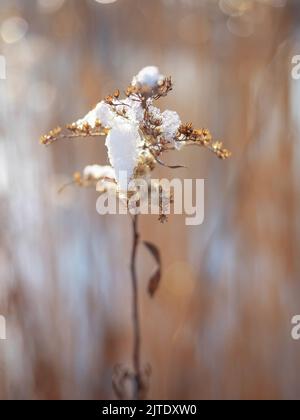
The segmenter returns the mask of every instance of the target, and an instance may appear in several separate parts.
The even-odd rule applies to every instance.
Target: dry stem
[[[134,393],[133,398],[136,400],[140,399],[143,388],[141,369],[140,352],[141,343],[140,328],[139,310],[138,291],[138,285],[136,268],[136,264],[137,250],[139,242],[138,223],[138,217],[139,216],[135,215],[132,220],[133,234],[133,241],[131,257],[131,268],[132,290],[132,306],[133,328],[133,357],[134,379]]]

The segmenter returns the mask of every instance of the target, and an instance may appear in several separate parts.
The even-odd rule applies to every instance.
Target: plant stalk
[[[134,379],[134,383],[133,400],[140,400],[143,387],[141,371],[141,359],[140,355],[141,351],[141,341],[140,326],[139,309],[138,288],[138,284],[136,266],[137,251],[139,242],[138,221],[138,215],[134,215],[132,220],[133,232],[133,241],[131,257],[131,268],[132,290],[132,308],[133,330],[133,359]]]

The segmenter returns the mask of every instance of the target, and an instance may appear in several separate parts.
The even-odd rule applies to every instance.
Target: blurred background
[[[132,343],[129,261],[131,242],[130,220],[125,216],[99,216],[96,212],[96,191],[71,187],[58,195],[59,186],[70,180],[73,173],[92,163],[107,164],[104,140],[61,141],[48,148],[39,145],[39,137],[53,127],[77,120],[106,95],[129,84],[133,75],[146,65],[158,65],[162,72],[173,77],[175,91],[160,103],[160,107],[178,110],[183,121],[192,121],[196,126],[209,128],[216,139],[221,139],[234,154],[229,161],[222,162],[205,150],[188,148],[181,153],[167,156],[169,163],[187,165],[175,173],[161,167],[156,170],[156,176],[204,178],[206,183],[205,220],[202,226],[186,227],[182,216],[171,216],[167,224],[161,225],[155,216],[144,216],[141,221],[142,237],[160,246],[163,262],[163,276],[161,286],[154,300],[147,295],[147,282],[153,268],[153,260],[143,248],[139,249],[139,280],[142,327],[142,359],[152,366],[149,399],[270,399],[300,397],[300,343],[291,339],[291,317],[300,313],[300,262],[299,185],[300,81],[292,78],[292,57],[300,53],[300,2],[292,0],[0,0],[0,53],[6,60],[6,78],[0,81],[0,314],[6,317],[7,339],[0,341],[0,399],[97,399],[114,398],[111,383],[113,368],[118,362],[130,366]]]

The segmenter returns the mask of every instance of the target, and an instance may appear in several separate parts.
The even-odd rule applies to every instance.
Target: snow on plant
[[[174,169],[181,166],[168,166],[162,161],[161,156],[171,150],[178,150],[191,145],[203,147],[209,150],[221,159],[226,159],[230,156],[230,152],[224,148],[221,142],[214,141],[208,129],[197,129],[190,123],[182,123],[177,112],[168,110],[162,111],[154,105],[155,101],[168,95],[173,87],[171,78],[163,76],[155,66],[150,66],[142,69],[133,79],[126,91],[122,100],[119,89],[100,102],[83,118],[63,128],[57,127],[41,138],[42,144],[48,145],[60,139],[71,139],[91,137],[106,137],[105,143],[107,150],[110,166],[92,165],[86,167],[82,173],[74,173],[74,183],[80,186],[97,186],[97,192],[113,191],[128,207],[134,191],[128,189],[128,183],[140,179],[151,181],[151,173],[158,164]],[[141,368],[140,353],[140,335],[136,267],[136,252],[140,239],[138,231],[138,215],[134,214],[132,218],[133,226],[133,243],[131,259],[131,272],[133,292],[133,316],[134,328],[133,371],[118,368],[113,382],[116,393],[120,398],[126,398],[126,384],[128,379],[132,381],[134,388],[133,397],[137,399],[146,396],[149,370]],[[156,291],[161,277],[161,260],[159,251],[156,246],[147,242],[143,242],[154,257],[157,264],[157,269],[151,277],[148,290],[152,297]],[[164,204],[172,199],[158,186],[160,196],[160,210],[159,219],[162,223],[167,220]],[[122,176],[126,172],[126,177]]]

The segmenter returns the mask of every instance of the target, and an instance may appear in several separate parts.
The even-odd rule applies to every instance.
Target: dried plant
[[[171,150],[180,150],[186,146],[198,146],[206,148],[222,160],[230,157],[230,152],[224,148],[221,142],[213,140],[210,132],[206,129],[195,129],[191,123],[183,124],[176,112],[168,110],[161,112],[159,108],[154,106],[154,101],[166,96],[172,90],[173,86],[171,78],[162,76],[156,67],[150,66],[143,69],[133,78],[132,82],[125,92],[126,99],[122,99],[119,90],[108,96],[83,118],[63,128],[57,127],[41,138],[41,144],[49,145],[58,140],[97,137],[106,137],[106,145],[111,166],[92,165],[86,167],[82,173],[76,171],[72,182],[82,187],[96,186],[99,193],[114,192],[130,211],[130,199],[135,192],[132,188],[128,190],[128,182],[140,179],[149,180],[149,194],[151,174],[157,163],[173,169],[181,167],[166,165],[161,158],[162,154]],[[141,345],[137,274],[136,269],[136,258],[138,246],[141,241],[138,229],[138,207],[132,213],[133,241],[131,255],[131,273],[133,298],[132,309],[134,334],[133,353],[133,370],[118,366],[113,377],[113,387],[118,398],[123,399],[128,398],[128,383],[133,386],[132,395],[134,399],[141,399],[146,397],[150,373],[150,367],[141,367],[141,360],[140,349]],[[148,242],[143,242],[155,260],[157,268],[149,280],[148,291],[151,297],[156,293],[161,277],[161,258],[159,249],[153,244]],[[157,185],[159,197],[159,220],[164,223],[167,219],[167,214],[165,210],[165,203],[173,200],[170,194]],[[121,176],[126,173],[126,177]]]

